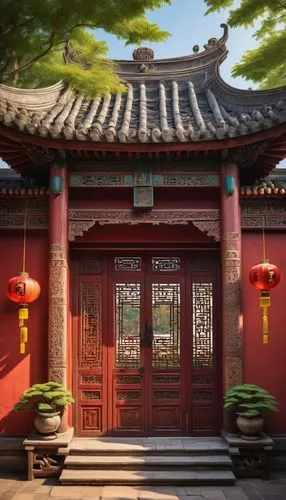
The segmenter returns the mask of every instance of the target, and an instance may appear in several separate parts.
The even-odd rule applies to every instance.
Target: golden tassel
[[[268,344],[269,338],[268,317],[268,309],[270,306],[270,295],[269,291],[263,291],[261,292],[260,301],[260,307],[262,307],[263,311],[262,323],[263,327],[263,344]]]
[[[20,306],[19,311],[19,320],[23,320],[28,319],[29,315],[28,312],[28,308],[25,306]]]
[[[28,328],[26,327],[21,327],[20,330],[20,342],[22,343],[26,343],[28,340]]]
[[[21,341],[20,346],[20,354],[25,354],[25,343],[22,343]]]

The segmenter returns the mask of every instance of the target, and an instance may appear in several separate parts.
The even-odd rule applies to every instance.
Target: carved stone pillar
[[[49,379],[60,383],[66,386],[67,382],[67,341],[68,319],[68,236],[68,192],[67,171],[63,164],[56,163],[51,167],[50,174],[49,220],[49,307],[48,330],[48,371]]]
[[[223,392],[226,392],[229,388],[242,382],[242,357],[243,359],[242,341],[241,300],[240,296],[241,282],[241,237],[239,188],[239,176],[238,167],[232,162],[223,164],[221,175],[221,246],[222,268],[222,328],[223,350]]]

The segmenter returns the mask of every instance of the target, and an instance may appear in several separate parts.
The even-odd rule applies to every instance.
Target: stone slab
[[[73,439],[74,429],[70,428],[67,432],[62,434],[58,434],[57,438],[53,440],[46,440],[42,438],[38,435],[32,435],[27,438],[23,441],[23,445],[26,447],[43,447],[48,448],[63,447],[67,447]]]
[[[270,447],[271,450],[274,445],[274,443],[273,439],[268,436],[264,433],[262,433],[261,438],[262,439],[252,440],[247,440],[242,438],[238,435],[228,434],[224,432],[222,434],[224,438],[230,447],[245,448],[257,448]]]
[[[138,453],[154,452],[158,451],[167,452],[190,452],[199,453],[204,451],[211,452],[226,452],[228,447],[224,440],[220,437],[215,438],[132,438],[128,438],[128,440],[120,438],[115,439],[109,438],[74,438],[71,443],[70,448],[71,453],[78,452],[88,452],[115,453],[126,454],[135,452]]]
[[[114,485],[149,484],[170,484],[174,485],[182,483],[185,484],[190,484],[194,483],[199,484],[232,484],[236,481],[232,471],[159,471],[149,471],[144,470],[140,471],[97,470],[72,470],[64,469],[59,480],[61,484],[104,484],[113,483]]]
[[[69,455],[65,461],[65,467],[74,466],[108,466],[116,466],[141,465],[172,466],[181,467],[188,466],[222,466],[231,467],[232,463],[231,459],[226,455],[213,455],[191,456],[186,455],[174,456],[154,455],[130,456],[126,455],[122,456],[118,455],[113,456],[107,455]]]

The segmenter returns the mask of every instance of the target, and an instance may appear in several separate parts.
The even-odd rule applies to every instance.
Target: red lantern
[[[18,276],[13,278],[9,280],[7,294],[10,300],[19,304],[19,316],[20,338],[20,353],[23,354],[25,353],[25,344],[28,339],[28,328],[24,325],[24,321],[29,318],[28,311],[28,304],[33,302],[39,297],[40,293],[40,286],[37,281],[30,277],[28,273],[22,271]]]
[[[280,269],[276,265],[270,264],[268,260],[264,259],[257,265],[252,268],[249,273],[249,279],[251,284],[260,291],[260,306],[263,311],[263,343],[268,344],[268,309],[271,305],[270,300],[270,290],[276,286],[280,281]]]

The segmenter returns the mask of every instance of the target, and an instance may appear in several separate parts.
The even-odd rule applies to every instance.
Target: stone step
[[[180,454],[195,455],[227,454],[228,448],[225,442],[220,438],[208,438],[202,439],[190,438],[174,440],[164,439],[138,439],[112,440],[110,439],[74,438],[70,446],[70,455],[144,455],[148,454],[165,455],[167,454],[172,455]]]
[[[194,485],[232,485],[235,481],[235,475],[230,471],[145,471],[99,470],[74,470],[64,469],[59,479],[60,484],[65,485],[138,485],[142,484],[149,485],[155,484],[158,485],[166,484],[174,486],[183,484]]]
[[[231,468],[232,462],[230,458],[226,455],[213,455],[191,456],[187,455],[173,456],[156,455],[148,455],[136,456],[132,455],[128,456],[112,455],[70,455],[65,460],[65,468],[72,469],[116,469],[141,470],[144,468],[160,469],[177,468],[190,468],[193,470],[212,468],[211,469]]]

